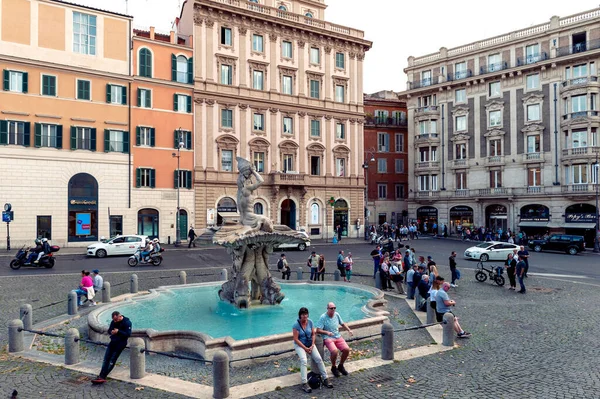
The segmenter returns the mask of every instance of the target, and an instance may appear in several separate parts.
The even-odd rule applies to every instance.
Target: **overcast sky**
[[[409,55],[420,56],[438,51],[440,47],[450,48],[549,21],[551,15],[566,16],[598,7],[600,0],[559,1],[555,0],[506,0],[494,3],[487,3],[480,0],[463,0],[459,1],[431,0],[425,3],[397,0],[325,0],[328,5],[325,20],[363,30],[367,39],[373,42],[373,48],[367,53],[364,74],[364,89],[367,94],[382,90],[402,91],[406,89],[406,80],[403,70],[407,65]],[[129,14],[134,16],[134,26],[144,27],[155,26],[157,30],[168,32],[174,19],[179,13],[183,0],[129,0]],[[68,0],[73,2],[118,12],[125,13],[127,0]]]

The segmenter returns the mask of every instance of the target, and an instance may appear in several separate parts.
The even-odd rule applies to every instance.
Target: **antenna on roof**
[[[128,9],[128,0],[125,0],[126,9],[125,13],[128,15],[129,14]]]

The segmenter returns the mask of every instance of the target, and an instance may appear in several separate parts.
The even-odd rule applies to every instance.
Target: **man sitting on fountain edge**
[[[316,325],[317,329],[317,333],[322,334],[324,344],[330,352],[330,357],[332,366],[331,371],[335,377],[339,377],[340,373],[344,375],[348,375],[348,373],[344,367],[344,363],[350,354],[350,349],[339,331],[339,327],[341,326],[345,328],[352,337],[353,333],[349,327],[344,323],[336,309],[336,305],[332,302],[327,305],[327,312],[321,315]],[[338,354],[338,350],[342,352],[342,354],[339,365],[336,368],[336,362]]]

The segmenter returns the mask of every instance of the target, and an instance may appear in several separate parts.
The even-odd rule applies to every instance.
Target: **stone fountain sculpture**
[[[279,285],[273,280],[268,267],[269,256],[272,252],[274,244],[289,243],[298,243],[308,241],[304,235],[293,230],[286,226],[274,225],[266,216],[254,214],[254,199],[253,194],[264,182],[262,176],[255,170],[250,162],[243,158],[237,157],[238,170],[239,174],[237,181],[237,202],[240,219],[239,223],[227,223],[213,236],[213,243],[225,247],[233,259],[233,272],[231,278],[223,284],[219,292],[221,300],[230,302],[240,308],[247,308],[253,304],[265,304],[274,305],[279,303],[285,298]]]

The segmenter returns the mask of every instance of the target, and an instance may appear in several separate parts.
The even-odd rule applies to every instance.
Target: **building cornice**
[[[141,36],[133,36],[132,39],[134,41],[139,41],[149,45],[151,45],[162,46],[179,49],[177,50],[188,51],[191,55],[193,52],[193,48],[189,47],[185,45],[175,44],[158,40],[152,40],[152,39]]]

